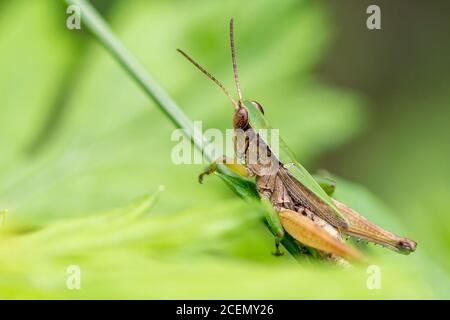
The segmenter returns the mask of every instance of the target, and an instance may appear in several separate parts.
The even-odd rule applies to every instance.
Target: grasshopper
[[[400,253],[408,254],[416,250],[416,241],[395,235],[371,222],[352,209],[331,197],[335,186],[333,181],[323,178],[314,178],[296,159],[292,152],[280,137],[277,141],[278,145],[274,148],[273,140],[260,133],[261,129],[271,132],[271,128],[265,116],[263,106],[255,100],[243,100],[238,74],[234,41],[234,24],[231,18],[230,25],[230,44],[234,79],[239,100],[234,99],[224,85],[191,57],[182,50],[176,49],[220,88],[231,102],[234,109],[233,123],[234,131],[234,150],[239,161],[223,156],[213,161],[199,177],[201,183],[204,176],[214,173],[221,163],[239,176],[255,178],[257,192],[266,210],[266,218],[273,234],[275,235],[276,255],[281,255],[279,245],[286,232],[300,244],[318,250],[324,257],[336,259],[364,260],[363,255],[343,240],[343,235],[351,236],[384,246]]]

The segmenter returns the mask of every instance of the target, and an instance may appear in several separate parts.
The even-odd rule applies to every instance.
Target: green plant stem
[[[144,68],[126,48],[117,37],[102,17],[88,1],[82,0],[63,0],[66,4],[78,6],[81,10],[81,20],[84,26],[86,26],[95,37],[137,83],[176,126],[183,129],[184,133],[193,143],[198,150],[202,152],[205,159],[211,162],[213,157],[212,150],[208,153],[202,136],[197,134],[198,130],[194,130],[194,126],[192,121],[187,116],[163,89],[154,81]],[[286,237],[283,241],[283,245],[290,254],[298,259],[299,257],[298,248],[294,240]]]
[[[204,152],[204,156],[208,161],[212,161],[212,154],[204,150],[204,143],[202,137],[195,134],[193,123],[166,92],[159,86],[145,70],[138,60],[129,52],[123,44],[116,36],[109,26],[88,0],[63,0],[69,5],[77,5],[81,10],[81,21],[112,56],[121,64],[124,69],[137,83],[176,126],[184,130],[189,139],[193,142],[197,149]]]

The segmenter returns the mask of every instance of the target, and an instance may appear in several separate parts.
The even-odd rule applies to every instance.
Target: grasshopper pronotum
[[[302,244],[317,249],[329,257],[342,257],[357,260],[363,257],[361,253],[343,241],[342,234],[352,236],[385,246],[398,252],[408,254],[416,250],[416,242],[396,235],[383,229],[331,197],[335,187],[325,179],[316,180],[308,172],[296,159],[285,143],[279,138],[279,151],[275,153],[270,140],[258,133],[262,129],[271,129],[265,117],[262,105],[255,101],[243,99],[238,75],[235,52],[233,18],[230,22],[230,38],[234,78],[239,100],[235,101],[225,87],[213,76],[182,50],[177,50],[204,74],[220,87],[231,102],[235,110],[233,121],[235,133],[235,153],[243,164],[223,156],[212,163],[199,177],[201,183],[203,176],[213,173],[216,169],[218,164],[222,163],[231,170],[239,175],[247,177],[255,177],[257,191],[261,199],[268,209],[265,215],[276,238],[276,253],[280,254],[279,243],[284,235],[284,229],[295,239]],[[249,161],[253,157],[257,161]]]

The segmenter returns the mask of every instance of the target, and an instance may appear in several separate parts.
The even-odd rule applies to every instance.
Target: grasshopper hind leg
[[[307,215],[294,211],[288,209],[282,208],[279,212],[280,221],[284,229],[295,239],[305,245],[324,252],[333,254],[338,256],[355,260],[363,259],[362,255],[357,251],[345,243],[316,222],[310,219]]]

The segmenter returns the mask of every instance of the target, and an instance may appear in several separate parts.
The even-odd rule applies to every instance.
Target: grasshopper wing
[[[335,227],[341,229],[346,229],[348,226],[348,221],[340,212],[332,201],[327,201],[329,197],[325,194],[321,195],[325,192],[318,186],[315,189],[315,185],[312,183],[310,187],[301,182],[307,180],[310,176],[309,174],[305,175],[306,169],[302,168],[297,164],[291,164],[288,170],[285,166],[281,166],[278,174],[288,190],[291,197],[296,201],[300,203],[304,206]],[[314,182],[313,178],[309,178]],[[314,189],[318,190],[314,193]]]

